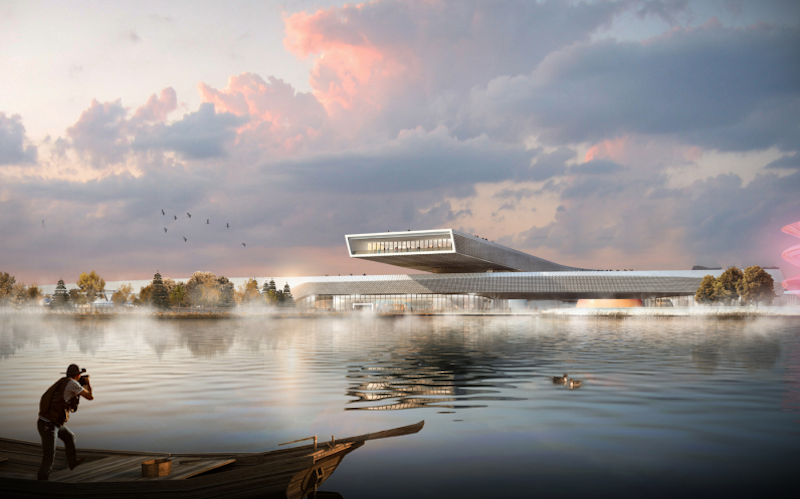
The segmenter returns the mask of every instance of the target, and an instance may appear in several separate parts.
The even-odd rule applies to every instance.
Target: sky
[[[465,231],[559,263],[585,268],[686,269],[696,266],[780,266],[787,277],[800,271],[780,259],[783,250],[800,242],[779,229],[800,219],[800,3],[790,0],[626,0],[570,1],[378,0],[361,3],[313,1],[36,2],[0,0],[0,269],[27,283],[75,282],[79,274],[93,269],[107,280],[148,279],[156,272],[180,278],[200,269],[227,276],[407,273],[405,269],[348,258],[344,234],[449,228]]]

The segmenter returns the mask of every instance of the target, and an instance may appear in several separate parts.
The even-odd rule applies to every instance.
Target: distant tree
[[[59,279],[58,283],[55,290],[51,307],[55,309],[63,309],[69,307],[69,295],[65,286],[63,279]]]
[[[89,303],[94,302],[98,292],[104,291],[105,285],[105,281],[93,270],[89,273],[82,273],[79,278],[76,284],[86,298]]]
[[[169,297],[170,301],[170,305],[173,307],[183,307],[188,306],[186,299],[186,292],[184,283],[178,282],[174,287],[170,293]]]
[[[73,288],[68,291],[69,300],[72,304],[76,306],[85,305],[87,302],[86,296],[81,293],[79,289]]]
[[[115,304],[117,306],[124,306],[130,299],[133,289],[130,284],[122,284],[116,292],[112,295],[111,299]]]
[[[287,282],[284,287],[283,294],[284,301],[283,306],[286,307],[296,307],[291,293],[290,287]]]
[[[152,295],[151,302],[153,306],[160,310],[165,310],[169,308],[169,298],[161,276],[157,271],[152,281]]]
[[[265,290],[263,296],[264,301],[267,306],[278,306],[281,301],[282,295],[276,288],[274,280],[270,278],[270,281],[264,285]]]
[[[7,305],[10,301],[12,294],[13,287],[16,281],[14,276],[9,275],[7,272],[0,272],[0,306]]]
[[[716,302],[715,293],[715,286],[716,280],[714,276],[710,275],[706,275],[702,280],[698,289],[695,295],[695,302],[702,304],[710,304]]]
[[[234,286],[225,276],[220,276],[217,280],[220,298],[218,306],[229,308],[235,307]]]
[[[36,283],[34,283],[28,287],[26,291],[27,295],[27,301],[31,302],[35,302],[39,300],[43,295],[40,289]]]
[[[256,279],[255,278],[251,278],[237,288],[235,295],[236,302],[242,306],[255,304],[259,302],[261,297]]]
[[[739,284],[743,278],[743,272],[735,266],[732,266],[722,273],[719,278],[716,279],[714,292],[715,300],[727,305],[731,304],[735,300],[739,299]]]
[[[153,290],[152,282],[151,284],[141,287],[137,297],[135,297],[133,301],[135,306],[150,306],[152,302]]]
[[[15,308],[19,308],[25,305],[28,300],[27,288],[24,283],[20,282],[14,284],[12,288],[10,301],[12,306]]]
[[[741,296],[743,303],[757,305],[760,301],[770,306],[775,298],[774,285],[774,280],[771,275],[764,270],[759,266],[752,266],[744,269],[743,278],[739,284],[738,291]]]
[[[185,284],[185,292],[188,297],[188,303],[192,306],[214,307],[220,301],[221,295],[219,289],[216,275],[210,272],[196,271]]]

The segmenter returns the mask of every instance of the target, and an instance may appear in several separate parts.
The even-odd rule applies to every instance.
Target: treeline
[[[27,287],[23,282],[17,283],[15,277],[6,272],[0,272],[0,306],[10,306],[19,307],[38,302],[43,296],[40,289],[37,284],[33,284]]]
[[[294,302],[288,282],[281,291],[277,289],[274,280],[264,283],[262,294],[255,279],[251,279],[237,288],[224,276],[217,277],[213,272],[197,271],[185,282],[177,282],[170,278],[162,278],[158,272],[155,276],[152,283],[141,288],[139,294],[134,300],[134,305],[145,306],[153,306],[160,309],[179,307],[216,307],[255,306],[294,307]]]
[[[745,305],[771,304],[776,296],[774,289],[774,281],[771,275],[759,266],[748,267],[743,271],[734,266],[727,269],[717,278],[711,275],[705,275],[695,295],[695,302],[703,304],[718,304],[731,305],[741,299],[741,303]]]
[[[75,305],[81,305],[93,302],[98,294],[104,291],[105,281],[93,270],[89,273],[82,273],[76,283],[77,287],[67,290],[63,280],[59,280],[56,292],[52,298],[57,298],[58,306]],[[24,306],[37,304],[40,300],[46,296],[35,283],[27,286],[23,283],[17,283],[15,277],[5,272],[0,272],[0,306],[13,306],[18,308]]]
[[[111,300],[117,306],[153,306],[160,309],[176,307],[219,307],[252,306],[294,307],[294,302],[288,282],[282,290],[276,288],[274,280],[264,283],[261,290],[256,279],[250,279],[236,290],[230,280],[223,276],[218,277],[211,272],[197,271],[185,282],[177,282],[170,278],[163,278],[157,272],[151,284],[140,288],[139,293],[135,294],[130,284],[121,285],[111,296]],[[51,308],[57,309],[90,304],[94,302],[99,294],[105,291],[106,281],[93,270],[80,275],[75,288],[67,289],[63,279],[59,279],[55,292],[51,297]],[[10,306],[19,307],[36,304],[45,296],[36,284],[27,286],[23,283],[17,283],[15,277],[5,272],[0,272],[0,306]]]

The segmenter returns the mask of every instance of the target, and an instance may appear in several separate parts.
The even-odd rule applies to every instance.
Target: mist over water
[[[791,484],[800,443],[800,343],[796,319],[784,318],[735,321],[684,319],[627,319],[504,317],[462,317],[317,319],[175,320],[58,320],[8,315],[0,317],[0,419],[3,437],[38,442],[35,423],[39,397],[73,361],[90,372],[96,400],[83,402],[68,424],[82,447],[168,452],[266,451],[283,442],[313,435],[343,437],[425,421],[425,428],[417,435],[372,442],[348,456],[324,487],[347,497],[509,497],[517,495],[578,496],[603,493],[621,495],[669,495],[685,492],[770,492]],[[553,383],[551,377],[566,373],[584,383],[575,391]]]

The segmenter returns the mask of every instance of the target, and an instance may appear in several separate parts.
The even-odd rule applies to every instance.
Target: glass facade
[[[375,241],[366,243],[366,249],[354,249],[353,254],[380,254],[393,253],[414,252],[437,251],[452,249],[452,241],[448,238],[438,238],[434,239],[408,240]]]
[[[370,309],[376,312],[463,312],[490,310],[500,308],[506,308],[505,304],[506,300],[493,300],[482,296],[451,294],[412,294],[354,295],[324,295],[308,296],[297,302],[297,306],[322,310],[349,312],[356,310]]]

